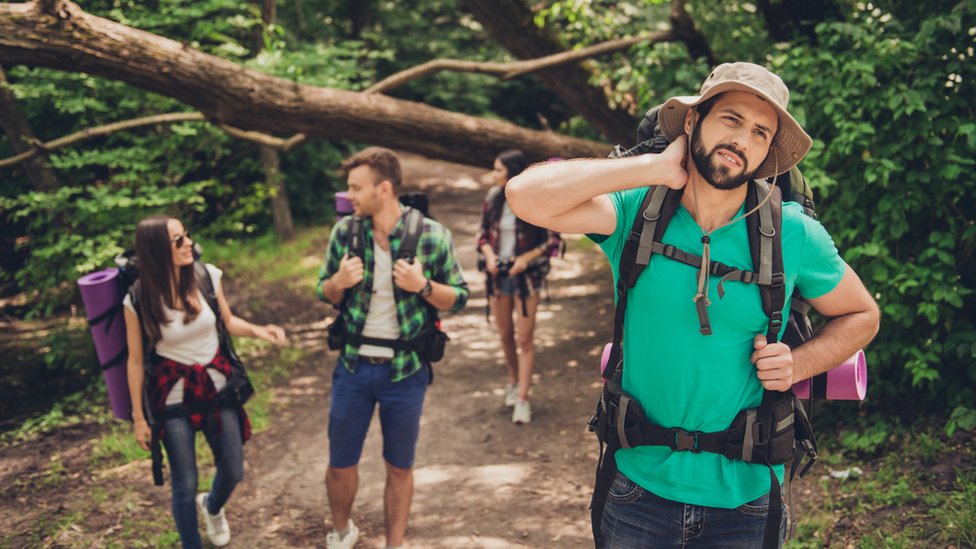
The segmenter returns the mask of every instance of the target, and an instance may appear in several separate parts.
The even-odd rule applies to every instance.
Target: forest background
[[[32,321],[44,334],[30,346],[6,339],[2,348],[0,426],[20,434],[55,410],[63,417],[97,396],[100,373],[85,327],[65,320],[81,305],[74,281],[82,274],[110,266],[115,255],[130,247],[133,223],[147,213],[168,210],[219,247],[290,241],[301,228],[332,223],[334,192],[345,187],[336,170],[341,158],[369,143],[487,167],[496,151],[519,145],[537,159],[608,149],[614,143],[631,144],[642,113],[673,95],[691,94],[716,63],[735,60],[761,63],[782,76],[792,90],[790,109],[815,141],[801,167],[816,195],[818,212],[845,258],[875,295],[883,313],[881,332],[868,350],[871,398],[855,409],[857,427],[843,443],[847,451],[877,456],[905,442],[902,433],[921,428],[950,446],[956,432],[976,429],[976,180],[972,176],[976,159],[976,1],[860,2],[833,0],[679,1],[371,0],[269,0],[253,3],[224,0],[88,1],[77,4],[48,0],[30,4],[0,3],[0,217],[0,308],[7,326]],[[438,58],[501,63],[535,59],[610,43],[609,52],[519,75],[499,67],[434,71],[381,90],[370,88],[387,77]],[[300,84],[330,91],[317,105],[334,101],[342,113],[266,95]],[[93,128],[175,112],[176,117],[128,129],[111,128],[62,146],[54,140]],[[164,36],[188,52],[185,65],[175,61],[149,46]],[[141,29],[130,36],[132,52],[104,40],[111,28]],[[976,499],[972,469],[959,474],[960,489]],[[255,88],[220,78],[233,65]],[[153,71],[174,76],[166,82],[146,76]],[[200,87],[180,88],[187,78],[195,78]],[[31,156],[25,161],[3,161],[17,155]]]

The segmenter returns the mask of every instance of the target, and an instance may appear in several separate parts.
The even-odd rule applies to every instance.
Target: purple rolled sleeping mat
[[[337,219],[344,217],[344,216],[352,214],[354,210],[351,203],[348,198],[347,193],[348,192],[342,191],[335,193],[335,208]]]
[[[77,281],[85,308],[98,359],[101,365],[114,417],[127,420],[131,418],[131,403],[128,386],[126,362],[127,352],[125,323],[122,311],[122,299],[124,295],[119,286],[119,268],[110,268],[83,276]]]

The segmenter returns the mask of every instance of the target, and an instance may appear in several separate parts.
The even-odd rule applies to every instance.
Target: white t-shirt
[[[390,251],[384,250],[374,241],[374,264],[373,293],[371,297],[365,325],[362,332],[364,336],[382,339],[399,339],[400,331],[394,294],[392,272],[392,257]],[[371,357],[390,358],[394,356],[393,348],[369,345],[363,344],[359,350],[359,355]]]
[[[219,340],[216,324],[216,316],[207,303],[201,290],[198,289],[197,296],[201,309],[196,318],[189,323],[184,323],[184,312],[163,306],[164,313],[169,323],[160,325],[161,338],[154,349],[159,356],[187,365],[199,364],[204,365],[209,364],[218,352]],[[180,379],[174,385],[165,401],[166,406],[183,403],[184,380]],[[212,368],[208,368],[207,372],[210,376],[218,392],[226,385],[226,376]],[[220,291],[222,271],[211,264],[205,264],[213,282],[215,291]],[[138,316],[132,304],[131,297],[127,294],[123,301],[123,305]]]
[[[516,237],[516,217],[506,201],[503,205],[499,225],[500,233],[498,257],[504,260],[513,259],[516,255],[516,248],[517,244]]]

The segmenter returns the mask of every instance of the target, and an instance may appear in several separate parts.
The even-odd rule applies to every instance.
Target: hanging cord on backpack
[[[751,210],[730,220],[716,228],[706,231],[700,220],[700,210],[697,198],[696,186],[691,184],[692,197],[694,204],[696,220],[702,232],[701,241],[703,245],[701,264],[698,276],[698,283],[697,292],[693,299],[698,313],[701,327],[700,331],[704,335],[711,335],[711,330],[706,308],[711,305],[708,295],[708,288],[710,280],[711,268],[710,248],[711,236],[756,212],[770,200],[772,193],[768,192],[764,198]],[[692,123],[688,141],[687,159],[693,162],[692,155],[692,146],[695,124]],[[774,178],[771,186],[775,186],[778,169],[778,158],[774,158]],[[697,111],[695,116],[696,122],[698,116]]]

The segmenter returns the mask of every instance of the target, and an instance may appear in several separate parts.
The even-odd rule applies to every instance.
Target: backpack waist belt
[[[734,418],[729,429],[715,432],[688,431],[682,428],[670,428],[661,426],[648,421],[641,407],[629,396],[623,394],[616,398],[603,398],[600,405],[604,412],[591,418],[590,427],[602,443],[607,443],[615,436],[621,448],[631,448],[639,446],[664,446],[676,451],[689,451],[695,453],[707,452],[722,455],[728,458],[771,465],[783,464],[794,456],[792,446],[788,452],[767,451],[763,452],[759,449],[767,445],[774,434],[783,432],[793,425],[794,418],[792,412],[777,420],[773,409],[763,415],[771,416],[763,418],[759,414],[760,408],[742,410]],[[759,460],[753,459],[755,450],[759,450]]]

